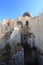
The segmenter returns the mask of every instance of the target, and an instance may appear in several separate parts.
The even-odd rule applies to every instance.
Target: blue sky
[[[4,18],[9,19],[10,18],[14,18],[15,20],[18,16],[22,16],[24,12],[28,12],[32,13],[33,16],[35,16],[39,14],[39,13],[43,11],[43,0],[0,0],[0,21]]]

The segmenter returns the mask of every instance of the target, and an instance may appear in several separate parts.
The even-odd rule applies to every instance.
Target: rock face
[[[17,45],[17,43],[21,43],[21,38],[19,30],[19,28],[15,27],[14,30],[10,36],[10,39],[13,44],[13,40]]]
[[[24,52],[22,48],[21,50],[14,55],[13,56],[11,59],[12,59],[12,65],[13,65],[13,63],[16,65],[24,65]]]
[[[2,36],[4,37],[0,38],[0,47],[3,48],[4,48],[5,44],[7,44],[7,42],[9,42],[10,37],[12,30],[11,30],[7,32]]]

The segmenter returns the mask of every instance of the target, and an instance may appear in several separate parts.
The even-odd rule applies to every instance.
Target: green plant
[[[9,61],[11,56],[11,47],[9,43],[8,42],[5,46],[3,51],[4,51],[2,55],[2,57],[4,57],[3,61],[4,60],[5,60],[7,65],[8,63],[9,65]]]

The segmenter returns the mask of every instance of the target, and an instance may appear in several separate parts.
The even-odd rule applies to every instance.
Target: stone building
[[[38,57],[40,62],[42,63],[42,65],[43,65],[42,61],[43,61],[43,28],[42,28],[43,27],[43,13],[36,17],[31,17],[30,14],[28,16],[27,13],[25,15],[23,15],[23,17],[20,17],[17,19],[17,21],[20,25],[17,26],[23,25],[21,26],[22,33],[26,35],[29,32],[33,33],[35,37],[35,44],[34,44],[38,49],[39,52],[38,55],[39,57]],[[22,24],[19,23],[22,22]],[[23,39],[24,39],[24,36],[23,36]],[[41,61],[40,61],[40,58],[41,58]],[[27,25],[29,25],[27,26]],[[41,53],[39,54],[39,53]],[[19,22],[18,21],[19,21]],[[29,23],[29,24],[28,24]],[[25,33],[24,32],[25,32]],[[33,45],[32,46],[33,46]]]
[[[33,17],[29,14],[27,12],[23,14],[23,16],[18,17],[17,21],[16,19],[18,27],[20,26],[25,29],[22,30],[22,33],[24,30],[25,33],[24,34],[28,33],[30,31],[32,34],[33,32],[35,36],[35,40],[36,44],[35,43],[36,47],[39,47],[42,51],[43,49],[43,27],[42,29],[43,25],[43,14],[42,12],[39,16]],[[27,25],[28,23],[28,27]],[[20,25],[19,26],[19,24],[20,24]]]
[[[42,62],[43,60],[43,27],[42,29],[43,25],[43,13],[36,17],[32,17],[30,14],[30,13],[25,12],[23,15],[23,16],[18,17],[15,22],[15,20],[10,20],[8,21],[7,19],[7,23],[5,19],[3,23],[2,26],[3,24],[2,29],[3,29],[2,32],[4,29],[4,34],[7,29],[7,31],[13,28],[14,29],[11,34],[10,37],[10,42],[12,39],[12,42],[16,41],[18,44],[18,41],[20,41],[19,44],[20,42],[21,44],[21,40],[18,40],[17,42],[17,39],[21,38],[19,37],[19,33],[23,35],[23,40],[25,43],[28,38],[28,44],[29,44],[29,39],[30,41],[34,40],[33,38],[32,38],[29,38],[30,37],[29,34],[30,36],[29,32],[31,32],[32,36],[33,37],[35,36],[35,40],[35,44],[31,43],[30,45],[31,47],[35,45],[38,49],[39,54],[38,52],[39,63],[40,61],[40,57]],[[13,34],[16,33],[17,32],[17,34]],[[15,37],[18,36],[17,38]],[[19,28],[19,32],[18,30]],[[43,65],[43,62],[42,64],[42,65]],[[4,26],[4,27],[3,28],[3,26]],[[0,28],[0,30],[1,30],[1,29]],[[16,32],[15,33],[15,31],[16,31]],[[15,36],[12,36],[13,35]],[[25,36],[26,36],[26,37],[25,38]],[[25,41],[25,39],[26,39],[26,40]],[[16,43],[15,42],[15,44],[16,44]],[[41,65],[41,64],[40,64],[40,65]]]
[[[24,15],[19,17],[15,20],[11,19],[9,20],[3,19],[2,23],[0,25],[0,32],[4,34],[5,33],[9,30],[13,28],[13,30],[15,26],[16,27],[20,28],[21,32],[22,33],[27,34],[30,30],[31,33],[34,33],[35,37],[35,39],[36,45],[35,43],[36,47],[37,47],[41,49],[42,51],[43,49],[43,27],[42,29],[43,25],[43,13],[36,17],[33,17],[30,15],[31,14],[26,12],[23,14]],[[2,35],[1,33],[0,35]],[[25,32],[26,33],[24,33],[24,32]]]
[[[14,29],[15,24],[15,20],[13,19],[3,19],[1,23],[0,24],[0,36],[1,34],[0,38],[7,32],[10,30]]]

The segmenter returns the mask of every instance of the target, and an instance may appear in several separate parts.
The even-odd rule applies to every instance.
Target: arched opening
[[[26,24],[28,30],[29,27],[29,21],[27,19]]]
[[[28,21],[26,21],[26,25],[28,25]]]
[[[7,25],[10,26],[10,23],[8,21]]]
[[[21,28],[23,28],[23,24],[22,21],[18,21],[17,24],[17,25],[21,25]]]

